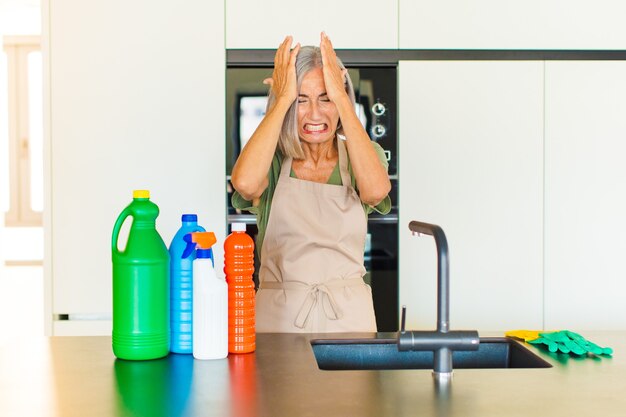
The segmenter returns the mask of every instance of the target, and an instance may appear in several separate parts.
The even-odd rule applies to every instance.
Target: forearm
[[[346,144],[352,168],[361,200],[368,205],[375,206],[387,196],[391,188],[391,186],[387,172],[370,142],[370,139],[363,127],[354,110],[353,104],[346,95],[346,99],[337,104],[344,133],[347,139]]]
[[[231,179],[234,188],[247,200],[251,201],[261,196],[267,185],[267,176],[276,148],[285,116],[291,104],[285,100],[279,99],[267,113],[240,154],[233,168]]]

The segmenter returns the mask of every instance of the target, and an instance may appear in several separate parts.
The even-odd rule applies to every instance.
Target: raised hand
[[[322,31],[321,36],[320,48],[322,57],[324,81],[327,95],[331,101],[337,103],[337,101],[348,97],[345,88],[347,70],[340,67],[337,62],[337,57],[331,42],[327,35]]]
[[[277,100],[287,100],[289,104],[296,100],[297,96],[297,85],[295,65],[297,55],[300,48],[300,43],[296,44],[294,48],[291,48],[292,42],[292,36],[287,36],[277,50],[274,61],[274,68],[272,77],[264,80],[263,83],[270,85],[273,92]]]

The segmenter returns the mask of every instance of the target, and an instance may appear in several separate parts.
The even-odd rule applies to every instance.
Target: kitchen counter
[[[160,360],[137,362],[118,360],[113,356],[110,337],[55,337],[24,341],[20,345],[0,347],[0,416],[151,416],[301,417],[306,416],[330,417],[337,416],[379,417],[384,416],[464,416],[551,416],[626,416],[626,332],[583,332],[584,336],[600,345],[613,347],[614,357],[576,358],[561,354],[552,354],[534,347],[528,347],[552,364],[554,368],[536,369],[455,369],[454,379],[448,390],[435,386],[430,370],[367,371],[323,371],[318,369],[310,344],[312,338],[376,337],[372,334],[329,335],[259,334],[257,340],[257,352],[245,355],[232,355],[221,361],[197,361],[189,355],[172,355]]]

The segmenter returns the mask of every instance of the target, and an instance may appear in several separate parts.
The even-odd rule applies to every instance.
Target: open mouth
[[[303,126],[303,131],[306,133],[311,133],[313,134],[327,131],[328,129],[328,125],[324,123],[318,124],[308,124],[308,123]]]

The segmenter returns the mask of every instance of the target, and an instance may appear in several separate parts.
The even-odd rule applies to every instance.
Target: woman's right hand
[[[286,113],[297,97],[297,84],[295,67],[296,57],[300,49],[300,43],[291,50],[292,36],[287,36],[276,52],[272,77],[263,81],[270,86],[276,99],[243,149],[234,166],[231,177],[231,183],[244,199],[251,201],[256,207],[260,197],[268,185],[268,175],[280,135]]]
[[[275,56],[273,73],[271,78],[268,78],[263,81],[264,84],[269,84],[277,100],[285,100],[290,104],[297,99],[297,85],[295,65],[297,55],[300,48],[300,43],[296,44],[291,50],[292,36],[287,36],[278,49]]]

